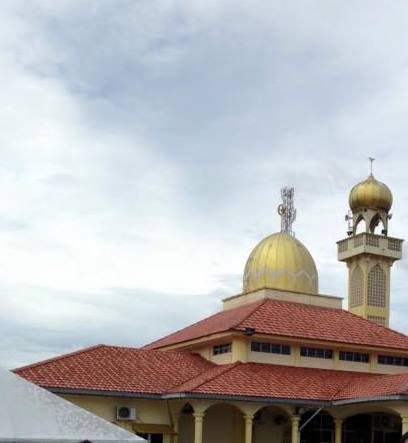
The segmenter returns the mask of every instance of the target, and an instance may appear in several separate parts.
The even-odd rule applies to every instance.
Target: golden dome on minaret
[[[294,192],[293,188],[283,188],[282,193],[283,203],[279,207],[278,211],[282,218],[282,225],[281,232],[268,236],[259,243],[250,254],[245,267],[243,286],[244,293],[266,288],[278,289],[311,294],[318,294],[318,274],[313,258],[305,246],[295,238],[292,232],[292,225],[297,215],[293,205],[293,198]]]
[[[375,179],[376,178],[371,173],[368,178],[354,186],[351,191],[349,197],[349,204],[352,211],[356,211],[365,208],[377,210],[383,210],[387,212],[390,210],[393,202],[393,197],[391,192],[387,185]]]

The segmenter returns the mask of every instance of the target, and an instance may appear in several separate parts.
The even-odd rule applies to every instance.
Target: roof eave
[[[41,386],[45,389],[55,394],[74,395],[87,395],[94,396],[121,397],[143,399],[150,399],[159,400],[163,398],[162,394],[148,393],[137,393],[118,391],[92,390],[94,389],[75,389],[67,388],[49,387]]]
[[[330,403],[326,401],[318,400],[292,399],[274,398],[251,396],[237,396],[214,394],[190,393],[170,393],[162,396],[162,399],[169,400],[173,400],[184,399],[188,400],[197,399],[211,400],[232,401],[240,401],[273,404],[290,404],[300,406],[300,405],[305,406],[306,405],[322,407],[329,407]]]
[[[408,401],[408,394],[394,394],[396,395],[379,396],[367,397],[363,397],[354,399],[336,400],[332,402],[332,406],[337,406],[355,404],[368,403],[390,401]]]

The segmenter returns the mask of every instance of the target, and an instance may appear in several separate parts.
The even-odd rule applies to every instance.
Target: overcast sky
[[[346,265],[337,262],[335,242],[344,237],[349,188],[368,175],[368,156],[376,156],[375,175],[393,190],[395,200],[389,235],[408,238],[407,114],[408,108],[408,4],[405,0],[345,2],[341,1],[179,0],[2,0],[0,16],[0,365],[13,367],[99,343],[139,346],[221,309],[220,299],[240,292],[244,263],[257,241],[281,228],[276,212],[282,186],[288,184],[296,187],[296,235],[314,255],[320,275],[320,292],[346,297]],[[404,260],[394,265],[392,284],[392,327],[408,334],[408,263]]]

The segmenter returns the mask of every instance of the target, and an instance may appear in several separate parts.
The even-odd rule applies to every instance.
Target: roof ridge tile
[[[263,299],[265,300],[261,300],[261,302],[256,306],[255,306],[253,310],[252,310],[243,318],[236,322],[237,323],[230,328],[231,329],[233,329],[237,327],[242,323],[244,322],[250,317],[268,301],[268,299]]]
[[[189,392],[194,390],[211,381],[212,381],[238,366],[243,364],[239,361],[233,363],[221,365],[215,365],[215,367],[211,368],[207,371],[204,371],[201,375],[194,377],[179,385],[172,389],[172,392]],[[188,384],[194,380],[194,379],[198,380],[196,384]],[[187,387],[188,389],[183,388]]]

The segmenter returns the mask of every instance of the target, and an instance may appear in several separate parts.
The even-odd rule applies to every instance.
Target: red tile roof
[[[292,400],[321,401],[326,402],[349,399],[362,399],[372,397],[381,397],[393,395],[408,395],[408,373],[395,375],[383,375],[353,372],[306,368],[254,363],[237,363],[223,366],[222,370],[212,368],[203,376],[176,387],[174,391],[195,394],[220,395],[230,397],[238,396],[242,397],[269,398]]]
[[[395,331],[359,317],[345,310],[307,305],[298,303],[278,301],[269,299],[239,307],[235,309],[220,312],[148,345],[145,349],[157,349],[185,342],[218,333],[232,331],[242,331],[246,328],[254,328],[257,334],[261,334],[302,339],[310,339],[354,345],[408,350],[408,337]]]
[[[137,395],[176,395],[181,394],[234,397],[242,397],[329,402],[335,400],[356,399],[394,395],[408,395],[408,374],[392,375],[376,375],[352,372],[282,366],[269,364],[249,363],[237,363],[217,366],[196,355],[170,351],[153,351],[114,347],[101,345],[15,370],[17,374],[41,386],[51,389],[58,389],[68,392],[76,391],[113,392]]]
[[[362,377],[356,380],[337,393],[336,400],[340,400],[373,397],[381,397],[393,395],[408,395],[408,373],[403,374],[391,375],[379,375],[368,377]]]
[[[334,399],[339,391],[345,388],[353,381],[371,377],[371,375],[352,372],[293,367],[269,364],[251,363],[237,363],[228,366],[220,373],[203,382],[199,377],[195,386],[193,380],[176,388],[177,391],[199,394],[252,397],[261,398],[274,398],[296,400],[328,401]],[[210,372],[214,372],[213,368]],[[408,373],[406,379],[408,380]]]
[[[100,345],[85,349],[78,352],[17,369],[17,374],[42,387],[79,390],[102,391],[145,394],[161,394],[182,383],[201,374],[215,365],[197,355],[178,352],[146,351],[133,348],[125,348]]]

